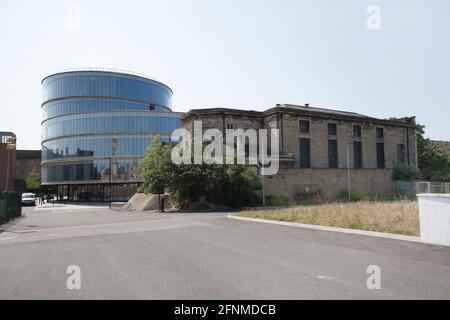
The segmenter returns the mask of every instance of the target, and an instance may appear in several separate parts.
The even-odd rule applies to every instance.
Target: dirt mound
[[[172,210],[174,206],[174,202],[170,194],[166,193],[159,196],[157,194],[153,194],[135,193],[130,199],[122,208],[121,211],[159,211],[159,199],[164,201],[164,209],[168,211]]]

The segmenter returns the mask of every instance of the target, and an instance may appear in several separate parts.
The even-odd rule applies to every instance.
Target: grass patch
[[[419,216],[418,203],[411,201],[383,202],[367,202],[364,201],[355,203],[338,203],[327,205],[312,207],[303,207],[269,210],[244,211],[238,215],[244,217],[293,222],[307,224],[373,231],[413,236],[419,236]]]

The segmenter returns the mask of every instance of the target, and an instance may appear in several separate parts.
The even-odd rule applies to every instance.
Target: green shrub
[[[399,163],[395,166],[394,170],[393,179],[396,180],[411,181],[415,180],[419,178],[419,172],[413,167],[405,163]]]
[[[16,218],[20,217],[22,212],[21,203],[21,194],[13,192],[4,192],[0,194],[0,225],[4,224]]]
[[[293,199],[288,197],[282,196],[278,196],[273,195],[266,197],[265,205],[271,207],[275,207],[292,205],[296,205],[298,203]]]
[[[364,195],[360,192],[352,189],[350,193],[350,201],[356,201],[354,202],[360,201],[363,199]],[[348,190],[342,190],[340,191],[339,191],[336,197],[337,200],[342,201],[348,201],[349,199],[348,194]]]
[[[292,197],[280,196],[275,196],[273,195],[266,197],[265,205],[271,207],[291,206],[302,205],[315,205],[327,203],[327,199],[321,196],[320,192],[311,192],[307,193],[300,193],[296,194]]]

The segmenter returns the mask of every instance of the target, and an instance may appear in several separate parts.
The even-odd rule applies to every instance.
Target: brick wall
[[[15,177],[15,190],[18,192],[25,192],[29,190],[27,190],[25,181],[32,169],[32,168],[36,168],[36,169],[40,174],[41,168],[41,150],[16,150]]]
[[[7,144],[0,143],[0,193],[6,190],[10,191],[14,191],[14,185],[15,165],[16,151],[15,149],[9,150],[7,148]],[[9,160],[9,167],[8,164],[8,158]],[[8,184],[8,186],[5,185]]]

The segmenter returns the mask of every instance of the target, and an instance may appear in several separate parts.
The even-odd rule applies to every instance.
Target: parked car
[[[36,204],[36,198],[34,194],[32,193],[23,193],[22,196],[22,201],[21,199],[22,205],[30,205],[35,206]]]

